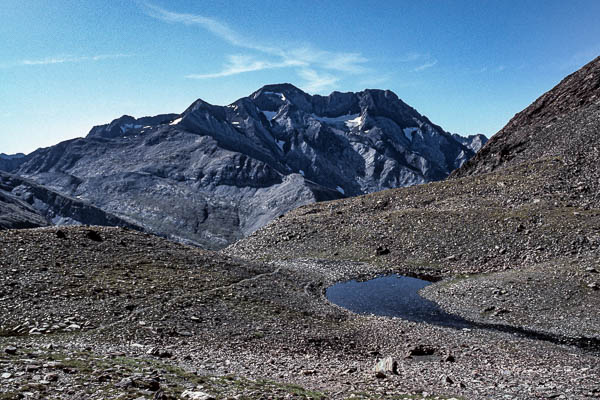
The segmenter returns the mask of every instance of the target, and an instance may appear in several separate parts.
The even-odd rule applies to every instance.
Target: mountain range
[[[215,106],[198,99],[182,113],[139,118],[124,116],[104,125],[93,127],[85,138],[73,139],[29,154],[0,158],[0,169],[34,182],[66,197],[82,201],[128,224],[163,236],[209,248],[221,248],[253,232],[275,218],[301,205],[443,179],[473,156],[487,140],[483,135],[464,137],[447,132],[398,98],[392,91],[366,90],[356,93],[334,92],[328,96],[310,95],[289,84],[266,85],[252,94],[226,106]],[[64,218],[47,220],[51,223],[84,223],[63,209]],[[24,200],[35,209],[37,203],[29,201],[18,191],[7,189],[7,194]]]
[[[139,225],[124,228],[82,226],[0,230],[0,348],[3,354],[0,398],[96,398],[210,399],[234,398],[361,399],[517,399],[598,399],[600,368],[600,205],[599,201],[600,63],[599,57],[568,77],[516,116],[473,157],[444,180],[300,206],[220,251],[204,250],[138,231]],[[159,125],[149,133],[131,118],[95,129],[93,137],[68,142],[62,150],[43,150],[49,174],[89,186],[88,178],[77,178],[83,163],[106,157],[129,168],[139,161],[146,140],[157,140],[147,147],[179,145],[189,136],[200,141],[228,139],[190,132],[198,121],[217,125],[214,109],[186,120],[186,115],[158,117]],[[396,274],[430,280],[417,292],[461,320],[461,325],[443,324],[439,319],[411,320],[412,303],[403,317],[356,313],[329,301],[330,288],[340,282],[354,289],[374,277]],[[48,221],[79,205],[77,197],[60,194],[23,176],[1,172],[0,204],[29,214],[32,223]],[[157,195],[168,192],[171,175],[188,170],[166,170],[146,174]],[[380,310],[389,306],[390,293],[406,293],[407,285],[394,283],[370,291],[383,296]],[[240,154],[215,145],[211,161],[230,154]],[[351,289],[347,297],[360,303],[368,296]],[[322,182],[324,194],[343,195]],[[33,161],[30,154],[15,170],[24,169]],[[79,214],[78,220],[95,215],[95,208]],[[163,218],[174,218],[172,210],[163,210]],[[301,173],[279,174],[303,179]],[[106,170],[98,169],[100,183]],[[98,162],[92,167],[109,168]]]

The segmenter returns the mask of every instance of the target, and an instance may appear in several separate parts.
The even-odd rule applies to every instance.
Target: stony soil
[[[273,260],[305,257],[332,260],[353,260],[371,263],[380,272],[400,272],[408,275],[449,280],[439,287],[451,296],[434,295],[432,287],[426,294],[456,312],[471,301],[478,314],[490,306],[497,307],[485,316],[500,323],[511,321],[517,326],[527,325],[537,330],[547,330],[574,336],[598,336],[600,295],[598,291],[599,275],[592,271],[600,269],[597,262],[600,245],[600,210],[580,205],[579,192],[571,190],[564,176],[570,171],[560,160],[552,159],[517,165],[502,173],[493,173],[379,193],[338,202],[322,203],[297,209],[249,238],[230,247],[228,253],[251,259]],[[506,282],[492,287],[472,288],[483,279],[460,281],[459,277],[495,276],[505,271]],[[517,285],[505,299],[513,297],[511,305],[485,304],[493,295],[494,289],[507,290],[510,285]],[[529,307],[537,312],[535,316],[519,311]],[[558,314],[565,318],[554,323]],[[452,287],[461,282],[461,289]]]
[[[147,398],[191,398],[190,391],[200,398],[531,398],[583,398],[600,396],[599,361],[596,351],[485,329],[456,330],[390,318],[356,315],[328,303],[322,294],[328,285],[351,276],[369,276],[382,272],[382,266],[353,262],[302,260],[255,264],[178,244],[138,232],[115,228],[81,227],[2,231],[0,237],[2,245],[0,309],[0,398],[62,399]],[[390,355],[398,363],[397,372],[377,378],[372,369],[377,361]]]

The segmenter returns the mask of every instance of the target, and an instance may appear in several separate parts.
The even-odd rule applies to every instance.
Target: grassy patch
[[[0,329],[0,337],[14,337],[23,336],[26,334],[13,331],[15,330],[4,329]]]
[[[459,400],[464,398],[461,397],[454,396],[434,395],[428,395],[428,396],[408,394],[402,394],[389,396],[379,395],[374,395],[369,393],[363,392],[354,392],[350,397],[346,397],[347,400],[406,400],[410,399],[419,400],[442,400],[455,399]]]
[[[23,398],[23,397],[20,393],[10,391],[12,392],[0,393],[0,400],[18,400]]]

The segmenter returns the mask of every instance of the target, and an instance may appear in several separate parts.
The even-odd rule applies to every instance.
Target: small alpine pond
[[[568,337],[548,332],[541,332],[524,327],[492,322],[477,321],[470,321],[444,311],[435,303],[420,296],[418,291],[432,282],[410,277],[398,275],[388,275],[361,282],[354,280],[338,283],[326,289],[326,298],[332,303],[359,314],[371,314],[390,317],[396,317],[415,322],[425,322],[430,324],[458,329],[481,329],[492,330],[509,333],[518,336],[560,344],[570,345],[596,352],[600,352],[600,339],[587,337]]]
[[[326,297],[330,302],[359,314],[372,314],[381,316],[396,317],[416,322],[423,322],[460,329],[473,327],[472,323],[458,316],[447,313],[440,308],[437,304],[420,296],[418,291],[432,282],[410,277],[398,275],[388,275],[365,281],[352,280],[335,284],[326,290]]]

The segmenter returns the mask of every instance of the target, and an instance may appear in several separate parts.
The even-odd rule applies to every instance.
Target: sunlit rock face
[[[449,134],[402,101],[392,91],[368,90],[356,93],[334,92],[328,96],[310,95],[289,84],[266,85],[252,94],[226,106],[215,106],[198,99],[182,113],[139,118],[124,116],[108,124],[94,127],[86,137],[63,142],[51,147],[38,150],[0,168],[31,179],[61,193],[86,202],[155,233],[208,248],[221,248],[253,232],[273,219],[300,205],[443,179],[470,158],[486,139],[481,135],[465,138]]]

